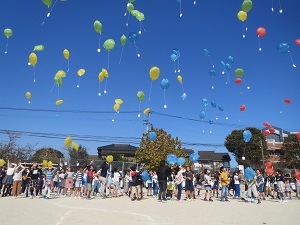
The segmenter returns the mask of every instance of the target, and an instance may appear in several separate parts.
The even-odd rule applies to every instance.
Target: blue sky
[[[198,0],[195,6],[192,0],[182,2],[182,17],[179,16],[179,5],[176,0],[158,1],[135,0],[134,4],[137,9],[145,14],[143,25],[146,31],[139,34],[139,22],[131,15],[127,27],[125,15],[127,1],[94,0],[84,1],[63,1],[58,0],[49,17],[42,23],[48,11],[47,7],[40,1],[5,0],[0,2],[0,31],[10,27],[13,31],[13,36],[9,38],[8,53],[4,54],[7,39],[3,34],[0,40],[1,89],[0,108],[1,131],[5,129],[41,133],[61,134],[60,138],[48,138],[32,137],[25,135],[18,141],[20,145],[35,144],[39,147],[51,147],[62,150],[64,138],[70,134],[99,136],[96,141],[85,141],[72,137],[74,141],[87,147],[91,154],[96,154],[97,146],[126,142],[126,137],[140,138],[145,130],[143,125],[144,115],[137,117],[139,102],[135,94],[139,91],[146,93],[141,105],[141,110],[149,107],[154,113],[150,117],[150,122],[157,128],[162,128],[185,143],[197,143],[222,145],[226,136],[234,129],[241,129],[247,126],[262,127],[265,121],[289,131],[300,131],[299,113],[300,107],[299,89],[300,73],[300,46],[293,41],[300,38],[299,15],[300,2],[296,0],[281,1],[283,13],[279,13],[279,0],[274,0],[274,12],[271,11],[272,0],[264,1],[253,0],[253,9],[248,13],[246,39],[242,39],[243,23],[237,19],[237,15],[243,1],[216,0],[206,1]],[[104,41],[110,38],[114,39],[116,44],[109,54],[110,61],[108,71],[107,94],[103,93],[105,82],[101,83],[102,96],[98,96],[98,75],[101,70],[108,67],[108,53],[102,46]],[[53,88],[54,76],[58,70],[67,70],[67,63],[62,54],[64,49],[70,50],[70,69],[59,91],[59,97],[65,102],[57,107],[58,87]],[[33,84],[33,67],[27,65],[29,56],[34,46],[40,44],[45,45],[45,50],[37,53],[38,61],[35,67],[37,81]],[[131,32],[136,32],[138,36],[136,43],[141,57],[137,57],[134,43],[127,41],[123,51],[123,57],[120,65],[119,61],[122,48],[119,40],[123,33],[127,36]],[[225,61],[229,55],[235,58],[229,75],[230,83],[225,85],[227,76],[222,74],[221,60]],[[174,73],[174,64],[170,58],[173,47],[180,50],[180,73]],[[153,65],[161,69],[159,80],[153,81],[150,101],[148,101],[151,82],[148,72]],[[94,20],[101,21],[103,28],[101,43],[101,53],[97,52],[99,35],[93,29]],[[204,97],[214,101],[225,109],[225,114],[209,106],[205,108],[201,101]],[[281,43],[290,44],[291,54],[297,67],[293,67],[288,53],[280,53],[276,47]],[[245,72],[242,85],[236,85],[233,71],[237,68],[243,68]],[[164,108],[164,93],[159,84],[164,77],[170,81],[170,86],[166,93],[167,109]],[[203,54],[203,49],[209,49],[217,75],[212,79],[207,72],[213,68],[210,59]],[[258,51],[258,38],[256,32],[257,27],[265,27],[267,35],[260,38],[262,52]],[[201,146],[192,147],[187,145],[183,147],[205,150],[226,151],[225,147]],[[120,98],[124,101],[118,114],[114,115],[113,105],[116,98]],[[181,74],[187,98],[181,101],[182,88],[176,76]],[[87,71],[80,79],[80,88],[76,87],[78,80],[77,72],[81,67]],[[48,110],[89,111],[78,113],[52,112]],[[198,113],[206,109],[206,118],[202,124]],[[25,96],[26,91],[32,92],[31,105]],[[239,107],[245,103],[247,109],[241,113]],[[8,110],[4,108],[25,108],[30,110]],[[292,103],[288,105],[283,102],[285,98],[291,99]],[[207,124],[208,119],[213,119],[214,123],[211,127]],[[1,135],[1,140],[7,140],[6,135]],[[161,114],[176,116],[183,118],[170,117]],[[42,108],[44,111],[31,111]],[[215,87],[212,91],[212,80]],[[115,122],[111,121],[115,115]]]

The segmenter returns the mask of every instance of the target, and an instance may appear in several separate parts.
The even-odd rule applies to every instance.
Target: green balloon
[[[145,96],[143,91],[139,91],[138,90],[137,95],[139,101],[143,101]]]
[[[133,9],[134,11],[134,5],[132,3],[128,3],[127,5],[127,9],[130,13]]]
[[[131,12],[132,16],[136,17],[139,12],[138,10],[132,10]]]
[[[58,86],[62,86],[63,82],[61,77],[57,76],[54,77],[55,82]]]
[[[129,0],[129,2],[135,2],[135,0]]]
[[[8,28],[4,30],[4,34],[7,38],[11,37],[13,33],[11,29]]]
[[[34,47],[34,51],[43,51],[44,50],[44,46],[42,45],[38,45]]]
[[[144,20],[145,20],[144,14],[140,12],[139,12],[136,17],[136,19],[140,21],[140,22]]]
[[[102,32],[102,23],[100,21],[96,20],[94,23],[94,28],[96,32],[101,34]]]
[[[110,51],[111,50],[115,47],[115,41],[112,39],[108,39],[104,42],[103,46],[106,50]]]
[[[234,72],[235,76],[238,77],[242,77],[244,74],[244,70],[240,68],[237,68]]]
[[[42,0],[43,3],[47,6],[48,6],[48,9],[52,4],[52,0]]]
[[[127,39],[125,35],[123,34],[120,39],[121,45],[124,47],[126,43]]]
[[[247,12],[249,12],[252,8],[253,4],[251,0],[244,0],[243,4],[242,2],[242,8],[241,6],[242,11]]]

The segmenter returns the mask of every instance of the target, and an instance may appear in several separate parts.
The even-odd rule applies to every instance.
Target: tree
[[[143,134],[141,141],[140,146],[137,150],[135,156],[136,154],[136,159],[137,163],[145,163],[145,169],[149,169],[156,170],[158,167],[161,160],[166,160],[166,156],[171,153],[176,155],[178,157],[183,156],[181,157],[186,157],[187,155],[184,150],[181,146],[181,142],[179,141],[177,136],[175,139],[171,137],[171,135],[166,133],[163,129],[154,129],[145,134]],[[157,135],[156,140],[152,141],[149,140],[148,135],[151,132],[156,132]],[[187,163],[189,162],[187,159]]]
[[[252,134],[251,141],[246,143],[244,140],[243,135],[244,130],[234,130],[227,136],[224,144],[228,151],[233,154],[238,164],[242,164],[246,166],[250,166],[254,168],[263,168],[264,166],[262,162],[262,151],[264,158],[267,158],[269,154],[267,150],[267,145],[265,137],[259,129],[252,127],[244,129],[249,130]],[[245,160],[241,159],[245,156]]]
[[[73,148],[69,148],[70,164],[73,165],[77,165],[77,163],[78,163],[83,166],[87,165],[89,161],[88,159],[88,155],[86,147],[80,145],[78,149],[78,151]]]
[[[285,166],[289,168],[294,169],[300,168],[300,140],[297,139],[296,135],[292,135],[294,134],[290,135],[284,139],[283,147],[284,153],[283,159],[285,163]]]
[[[60,163],[60,159],[63,158],[64,158],[64,154],[58,150],[56,150],[52,148],[42,148],[36,151],[36,153],[29,159],[32,161],[38,162],[42,162],[43,160],[52,161],[54,163]]]
[[[10,159],[11,161],[16,162],[19,160],[28,160],[31,156],[34,151],[34,147],[31,145],[27,145],[24,147],[19,146],[16,142],[16,141],[19,137],[20,139],[22,135],[20,132],[15,132],[7,130],[5,132],[8,136],[8,140],[7,142],[3,141],[0,142],[0,158],[6,159]]]

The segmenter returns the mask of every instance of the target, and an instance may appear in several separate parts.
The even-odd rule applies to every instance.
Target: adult
[[[244,175],[243,170],[239,170],[239,174],[238,176],[239,182],[240,194],[241,200],[245,200],[243,201],[247,200],[244,198],[246,198],[245,193],[245,179]]]
[[[105,199],[106,195],[106,186],[108,178],[108,173],[107,173],[109,169],[109,165],[107,161],[106,161],[101,164],[99,172],[100,172],[100,180],[99,178],[100,186],[100,196],[104,197]]]
[[[166,195],[167,183],[167,179],[171,172],[171,168],[167,166],[165,160],[161,160],[157,171],[158,181],[159,190],[158,197],[158,201],[161,202],[161,201],[166,202]]]
[[[13,177],[15,170],[15,168],[17,165],[13,163],[10,163],[5,176],[2,181],[3,185],[4,185],[2,195],[2,197],[9,195],[10,195],[11,189],[11,187],[13,183]]]
[[[15,197],[13,198],[17,198],[21,191],[22,179],[22,174],[25,169],[26,168],[21,165],[21,161],[20,163],[19,161],[18,166],[15,167],[15,172],[13,178],[13,182],[12,195]]]
[[[222,190],[221,196],[221,200],[222,202],[226,201],[229,202],[228,197],[228,187],[229,183],[228,174],[225,167],[222,166],[220,169],[221,173],[220,175]]]

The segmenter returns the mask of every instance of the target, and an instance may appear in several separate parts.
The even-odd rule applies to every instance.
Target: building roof
[[[130,151],[134,152],[136,151],[138,147],[133,146],[129,144],[110,144],[112,145],[101,146],[96,149],[99,151],[103,150],[112,151],[117,151],[115,152],[122,151]]]
[[[275,129],[275,132],[274,133],[269,135],[270,136],[266,136],[267,141],[270,140],[277,142],[283,142],[284,138],[289,136],[290,134],[291,133],[285,130],[282,129],[284,128],[280,128],[275,126],[270,126]],[[265,127],[261,130],[263,131],[264,130],[268,130],[269,128],[270,127]]]
[[[217,153],[213,151],[198,151],[198,153],[200,157],[200,162],[201,160],[216,161],[229,161],[231,160],[229,154],[227,153]]]
[[[195,152],[194,151],[193,149],[185,149],[185,153],[189,155],[190,155]]]

